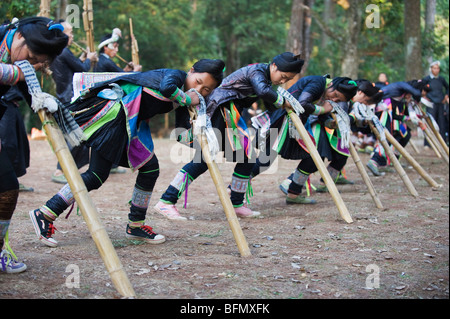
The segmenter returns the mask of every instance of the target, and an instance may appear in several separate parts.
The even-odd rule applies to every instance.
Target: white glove
[[[32,104],[31,106],[34,111],[37,112],[42,109],[45,109],[51,113],[55,113],[58,109],[58,105],[53,96],[47,93],[41,92],[37,92],[39,93],[34,93],[32,96]]]

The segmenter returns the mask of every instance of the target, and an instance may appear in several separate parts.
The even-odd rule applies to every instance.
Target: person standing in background
[[[427,98],[433,103],[433,108],[427,107],[427,112],[431,114],[437,123],[439,127],[439,131],[441,135],[448,145],[449,141],[448,133],[449,123],[449,110],[448,106],[449,102],[449,86],[447,82],[440,74],[440,61],[436,61],[431,63],[430,68],[430,74],[423,79],[424,82],[430,86],[430,90],[427,94]],[[425,146],[427,143],[425,140]]]

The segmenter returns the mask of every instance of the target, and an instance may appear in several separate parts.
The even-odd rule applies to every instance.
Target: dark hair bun
[[[218,85],[220,85],[223,79],[223,75],[225,67],[225,62],[219,59],[202,59],[198,61],[193,65],[193,67],[195,72],[204,73],[210,73],[213,77],[218,83]]]
[[[18,32],[23,36],[28,47],[32,53],[42,55],[48,56],[51,61],[62,52],[68,43],[68,36],[65,34],[58,28],[49,29],[54,23],[51,19],[43,17],[32,17],[19,20],[16,24]]]

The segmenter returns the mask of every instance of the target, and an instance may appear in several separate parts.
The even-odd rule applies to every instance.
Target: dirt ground
[[[261,211],[263,217],[239,220],[252,255],[243,259],[240,254],[209,173],[204,174],[189,187],[188,208],[183,209],[184,195],[178,204],[180,212],[189,219],[184,222],[169,221],[151,210],[176,173],[190,156],[188,149],[167,139],[156,139],[155,147],[160,163],[161,173],[155,188],[147,216],[147,223],[168,239],[161,245],[144,244],[125,238],[128,208],[136,173],[115,174],[98,190],[90,192],[97,210],[139,299],[418,299],[449,299],[449,169],[443,160],[437,158],[432,150],[423,149],[421,141],[414,140],[421,153],[417,155],[411,147],[406,147],[422,166],[443,187],[433,190],[410,165],[405,170],[419,193],[419,198],[411,197],[395,170],[381,177],[370,176],[379,197],[384,204],[385,210],[377,209],[353,161],[349,159],[345,172],[356,184],[337,186],[354,222],[349,224],[342,219],[329,194],[312,193],[318,203],[313,206],[287,206],[278,185],[298,165],[296,161],[279,160],[273,171],[260,176],[253,181],[254,197],[250,199],[252,209]],[[21,192],[10,229],[10,242],[15,253],[29,268],[23,273],[14,275],[0,274],[0,298],[67,299],[116,299],[121,297],[113,285],[82,216],[73,211],[68,219],[63,215],[54,223],[58,230],[54,237],[60,242],[57,248],[48,248],[38,241],[27,211],[37,208],[58,191],[61,185],[50,181],[57,159],[47,142],[32,140],[31,145],[31,164],[26,175],[19,182],[35,188],[34,192]],[[221,162],[219,166],[225,182],[229,182],[234,164]],[[79,269],[79,286],[74,285],[74,269]],[[360,154],[362,161],[366,163],[370,155]],[[318,173],[311,179],[316,185],[320,177]],[[184,156],[174,157],[184,150]]]

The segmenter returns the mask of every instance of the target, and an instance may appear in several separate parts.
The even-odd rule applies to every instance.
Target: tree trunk
[[[405,37],[404,41],[405,51],[405,77],[406,81],[417,79],[421,79],[423,75],[422,68],[421,36],[420,19],[420,0],[409,0],[404,2],[404,23]]]
[[[306,73],[312,47],[310,36],[311,34],[311,10],[314,4],[314,0],[293,0],[291,14],[290,26],[288,36],[286,47],[286,50],[296,54],[300,54],[305,63],[300,74],[288,83],[287,84],[287,88],[291,85]]]
[[[238,50],[238,38],[235,33],[231,32],[228,37],[226,35],[227,41],[227,56],[226,60],[227,70],[226,70],[228,75],[240,68],[240,64]]]
[[[361,12],[362,12],[360,2],[361,1],[353,0],[348,1],[349,5],[346,16],[347,24],[347,33],[344,39],[343,47],[344,51],[344,57],[342,62],[341,73],[339,76],[346,76],[356,80],[358,76],[359,59],[358,48],[358,41],[361,28],[361,21],[362,17]]]
[[[304,3],[304,0],[293,0],[291,13],[290,24],[287,41],[286,50],[291,52],[295,54],[301,54],[303,49],[302,43],[303,39],[303,31],[304,11],[303,7]]]
[[[425,34],[430,36],[431,40],[433,38],[434,32],[435,23],[436,5],[436,0],[427,0],[426,3],[425,27]],[[433,61],[433,53],[431,49],[431,43],[428,43],[428,48],[426,48],[426,58],[428,63],[431,64]]]
[[[324,3],[324,11],[322,17],[323,21],[326,22],[328,21],[336,18],[335,9],[335,3],[331,0],[325,0]],[[321,40],[321,48],[325,49],[327,45],[330,38],[329,37],[326,33],[327,32],[322,31]]]

